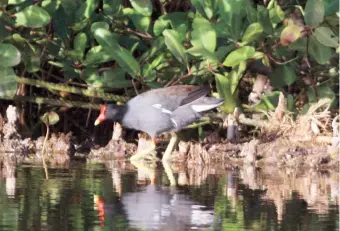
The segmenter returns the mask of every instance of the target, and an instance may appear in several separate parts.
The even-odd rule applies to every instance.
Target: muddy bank
[[[330,133],[328,127],[332,127],[334,131],[338,132],[339,124],[337,118],[331,119],[329,113],[318,109],[323,107],[319,106],[311,109],[309,113],[298,118],[294,122],[289,116],[280,118],[273,116],[262,124],[260,135],[256,138],[245,140],[235,139],[231,142],[227,140],[225,136],[221,135],[221,131],[209,131],[202,141],[180,141],[176,150],[172,153],[170,161],[185,166],[190,166],[218,164],[226,167],[230,165],[253,165],[258,167],[269,166],[289,166],[299,168],[305,168],[326,169],[330,168],[339,169],[338,134],[334,132]],[[122,127],[118,124],[114,125],[112,139],[103,147],[99,147],[91,138],[79,144],[75,143],[76,137],[71,133],[52,133],[46,140],[44,153],[41,152],[46,138],[42,136],[35,140],[28,138],[22,138],[18,121],[18,115],[15,107],[9,106],[6,112],[6,117],[1,119],[0,152],[2,157],[11,156],[18,161],[41,162],[44,155],[45,162],[53,165],[66,164],[72,159],[91,160],[97,160],[102,161],[116,159],[127,159],[139,150],[146,148],[150,143],[149,138],[143,134],[139,135],[137,143],[131,140],[127,142],[124,138]],[[158,140],[158,156],[160,158],[170,138],[165,135]],[[315,132],[315,122],[317,118],[318,133]],[[240,126],[242,119],[237,120]],[[226,126],[225,131],[231,131]]]

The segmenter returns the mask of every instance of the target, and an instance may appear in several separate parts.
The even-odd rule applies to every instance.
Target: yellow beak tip
[[[96,120],[94,124],[94,126],[96,126],[100,124],[100,121],[98,120]]]

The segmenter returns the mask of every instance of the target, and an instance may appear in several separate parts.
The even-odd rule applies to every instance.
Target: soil
[[[325,143],[318,143],[307,141],[292,140],[286,135],[277,135],[272,139],[251,139],[246,142],[237,142],[231,143],[217,133],[219,132],[207,132],[207,135],[202,142],[194,141],[180,141],[176,150],[172,153],[170,162],[186,166],[211,165],[217,164],[222,166],[237,165],[253,165],[258,167],[269,166],[279,167],[284,166],[299,168],[328,169],[338,169],[339,165],[339,157],[338,146]],[[139,137],[139,143],[125,141],[122,137],[122,129],[116,123],[111,141],[103,147],[99,147],[91,140],[87,140],[79,145],[75,143],[76,137],[71,133],[66,134],[62,133],[52,133],[47,140],[46,146],[44,154],[45,162],[54,165],[61,165],[68,164],[71,159],[93,160],[102,161],[116,159],[125,159],[133,155],[136,151],[147,147],[150,142],[147,137],[143,135]],[[19,162],[23,161],[38,162],[42,162],[42,155],[41,151],[45,137],[42,136],[35,140],[28,138],[22,138],[15,114],[15,107],[10,106],[7,111],[7,116],[10,116],[6,123],[2,123],[0,127],[2,130],[0,134],[0,156],[4,157],[9,156],[13,157]],[[165,136],[160,139],[158,147],[158,151],[163,150],[162,143],[167,144],[167,137]]]

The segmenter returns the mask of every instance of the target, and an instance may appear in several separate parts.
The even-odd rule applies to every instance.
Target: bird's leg
[[[141,175],[144,176],[146,172],[148,178],[151,180],[151,184],[153,184],[155,183],[156,175],[156,162],[146,162],[135,160],[131,160],[131,164],[135,166],[136,167],[138,171],[137,172],[138,179],[140,179]]]
[[[170,157],[170,156],[173,151],[175,147],[175,146],[179,140],[177,134],[175,133],[171,133],[171,138],[165,152],[164,152],[162,160],[164,161],[168,161]]]
[[[156,159],[155,151],[156,147],[156,139],[152,138],[152,142],[151,146],[143,150],[137,152],[137,153],[130,157],[130,160],[135,160],[140,159],[149,155],[150,155],[151,159]]]
[[[172,186],[176,186],[176,181],[172,170],[170,165],[168,161],[163,158],[162,162],[164,169],[165,172],[170,182],[171,187]]]

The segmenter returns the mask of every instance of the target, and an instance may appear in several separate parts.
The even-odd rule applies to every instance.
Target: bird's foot
[[[145,154],[145,159],[152,161],[159,161],[159,158],[157,157],[157,153],[154,149],[154,151],[150,152],[146,155]]]
[[[130,161],[143,160],[153,161],[157,161],[160,159],[157,156],[157,152],[154,150],[146,152],[141,152],[137,153],[130,157]]]

